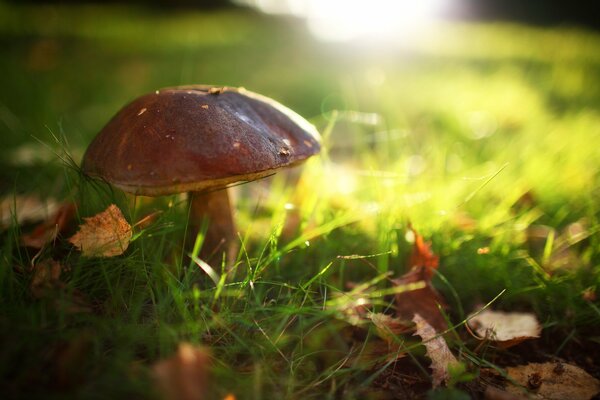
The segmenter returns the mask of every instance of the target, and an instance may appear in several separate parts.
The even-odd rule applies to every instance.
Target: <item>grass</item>
[[[405,364],[369,363],[348,359],[365,350],[376,329],[367,325],[357,339],[343,316],[344,294],[351,284],[371,283],[379,292],[390,288],[385,273],[398,276],[406,271],[410,245],[404,238],[409,222],[431,242],[442,263],[434,283],[450,304],[448,318],[457,328],[447,339],[455,353],[461,352],[471,372],[523,353],[534,358],[551,355],[566,358],[598,376],[598,367],[584,359],[600,341],[600,303],[583,299],[584,290],[597,290],[600,283],[599,207],[600,35],[568,27],[549,29],[513,25],[443,24],[429,35],[395,47],[321,44],[308,37],[300,24],[234,10],[205,13],[184,11],[162,14],[138,8],[94,6],[21,6],[0,4],[0,137],[0,189],[5,199],[22,193],[78,202],[78,218],[92,215],[116,202],[132,222],[155,210],[164,211],[152,225],[140,231],[123,257],[87,260],[62,241],[38,254],[19,245],[19,235],[32,227],[13,223],[2,230],[0,246],[0,389],[10,397],[85,398],[157,397],[149,377],[151,363],[171,355],[179,342],[201,343],[210,348],[213,360],[212,395],[219,399],[232,392],[239,398],[381,398],[402,382],[402,367],[416,384],[396,388],[396,393],[423,395],[429,387],[429,363],[414,336],[398,337],[412,351]],[[324,133],[325,155],[302,166],[297,186],[286,173],[237,188],[236,214],[242,246],[235,278],[215,283],[185,257],[187,208],[184,198],[134,199],[82,176],[76,166],[92,137],[123,104],[144,92],[184,83],[211,83],[241,86],[274,97],[310,119]],[[494,309],[533,311],[544,325],[543,338],[515,350],[476,352],[477,343],[459,325],[474,308],[495,298]],[[34,260],[57,258],[70,269],[63,277],[66,288],[38,301],[31,296],[29,266]],[[551,226],[558,238],[577,221],[584,226],[585,239],[569,246],[568,266],[550,270],[555,241],[534,242],[528,233],[532,227]],[[72,299],[75,292],[84,295],[93,312],[73,313],[55,304]],[[393,312],[393,300],[375,290],[373,311]],[[287,232],[285,223],[297,217],[298,228]],[[73,157],[75,166],[56,155]],[[476,396],[474,387],[458,386]]]

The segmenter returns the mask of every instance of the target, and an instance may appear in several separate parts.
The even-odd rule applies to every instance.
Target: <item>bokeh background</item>
[[[401,175],[403,182],[418,182],[413,191],[435,187],[435,182],[443,182],[441,193],[472,191],[480,182],[465,183],[465,179],[486,177],[508,164],[508,169],[495,181],[500,192],[516,187],[521,193],[532,188],[556,204],[598,179],[597,152],[592,143],[598,139],[600,92],[600,42],[591,2],[474,2],[466,0],[429,0],[413,4],[380,0],[368,4],[354,1],[163,1],[147,2],[55,2],[33,1],[0,3],[0,135],[2,139],[0,189],[25,191],[42,185],[59,194],[65,187],[49,185],[56,173],[44,163],[56,158],[51,150],[56,137],[64,137],[75,162],[80,160],[86,145],[116,111],[133,98],[161,87],[200,83],[242,86],[275,98],[311,120],[322,131],[332,120],[332,111],[337,110],[329,147],[339,163],[360,163],[360,169],[387,170]],[[352,175],[343,181],[346,192],[352,191]]]

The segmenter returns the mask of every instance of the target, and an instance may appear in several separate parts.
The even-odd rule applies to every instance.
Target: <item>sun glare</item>
[[[321,40],[332,41],[347,41],[355,39],[395,40],[418,33],[423,28],[433,22],[441,10],[444,0],[421,0],[417,1],[395,0],[372,0],[368,1],[360,0],[242,0],[243,3],[248,4],[266,13],[275,14],[287,14],[305,18],[312,34]]]

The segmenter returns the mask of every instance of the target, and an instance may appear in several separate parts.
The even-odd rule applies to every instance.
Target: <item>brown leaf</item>
[[[39,262],[33,266],[33,273],[30,285],[30,290],[33,297],[37,299],[48,298],[52,299],[54,307],[59,310],[68,314],[81,313],[87,313],[93,311],[85,295],[79,289],[67,290],[67,285],[60,278],[62,272],[67,269],[57,261],[51,259]]]
[[[78,232],[68,240],[80,250],[84,256],[91,257],[107,257],[116,256],[124,253],[128,246],[132,237],[132,228],[125,219],[117,206],[112,204],[103,212],[89,218],[84,218],[85,222],[80,227]]]
[[[494,311],[487,309],[468,319],[468,326],[476,335],[480,340],[490,340],[496,343],[499,347],[506,348],[513,346],[525,340],[539,338],[541,333],[542,328],[534,314],[528,313],[509,312]]]
[[[370,313],[369,317],[375,326],[378,336],[390,343],[394,343],[397,335],[409,332],[413,329],[410,322],[402,320],[398,318],[394,318],[386,314],[380,313]]]
[[[484,396],[484,400],[524,400],[528,399],[525,396],[512,393],[506,391],[502,389],[493,386],[489,386],[485,388]]]
[[[183,342],[179,345],[177,353],[167,359],[159,361],[153,365],[153,373],[156,383],[164,398],[168,400],[202,400],[207,398],[208,394],[210,358],[208,351],[202,347],[197,347],[191,344]]]
[[[406,355],[405,346],[403,343],[392,343],[379,339],[358,343],[349,350],[349,355],[347,359],[344,363],[345,367],[357,368],[363,370],[370,370],[375,369],[383,364],[396,361],[402,358]]]
[[[75,215],[76,208],[74,203],[68,202],[60,206],[52,216],[35,227],[32,232],[22,235],[20,239],[21,243],[26,246],[37,249],[41,249],[46,244],[55,240],[59,234],[63,233],[67,228]]]
[[[44,297],[53,291],[64,288],[64,283],[60,281],[60,276],[63,268],[60,263],[54,260],[46,260],[34,265],[33,269],[33,274],[30,285],[30,290],[34,298],[39,299]]]
[[[565,399],[574,400],[589,400],[600,392],[600,381],[590,375],[582,369],[576,366],[570,364],[558,362],[549,362],[545,363],[532,363],[525,365],[514,367],[508,367],[506,371],[510,379],[522,387],[511,384],[507,385],[506,390],[511,393],[523,395],[525,389],[529,392],[530,398],[536,399],[555,400],[561,400]]]
[[[416,330],[415,334],[421,337],[426,349],[428,357],[432,360],[431,368],[433,372],[432,378],[434,387],[438,387],[443,382],[447,382],[450,377],[449,368],[453,365],[459,363],[448,347],[446,342],[442,336],[439,336],[435,329],[423,318],[419,314],[415,314],[413,320],[416,325]]]
[[[438,303],[442,308],[446,307],[444,300],[431,284],[430,281],[431,276],[428,272],[429,268],[424,266],[414,268],[398,279],[393,279],[394,285],[407,285],[414,284],[418,282],[424,282],[425,286],[419,289],[403,291],[395,295],[396,307],[397,316],[404,320],[412,320],[415,314],[419,314],[432,326],[437,330],[441,332],[447,329],[447,324],[445,319],[438,307]]]

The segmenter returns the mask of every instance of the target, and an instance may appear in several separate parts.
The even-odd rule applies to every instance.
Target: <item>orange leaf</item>
[[[431,250],[430,243],[425,241],[421,235],[409,224],[409,232],[411,232],[414,237],[414,243],[411,255],[409,261],[409,267],[426,267],[430,279],[433,274],[433,269],[437,269],[439,264],[439,257]]]
[[[125,219],[117,206],[113,204],[108,207],[105,211],[89,218],[84,218],[84,222],[80,227],[78,232],[69,239],[69,242],[79,249],[85,257],[108,257],[120,255],[127,249],[133,234],[132,228]]]

